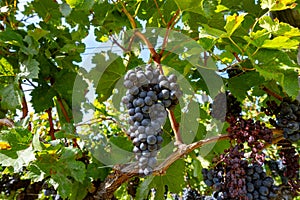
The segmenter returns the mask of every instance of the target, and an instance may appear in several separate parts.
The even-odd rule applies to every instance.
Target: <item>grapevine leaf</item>
[[[21,72],[19,74],[20,77],[25,78],[31,79],[34,78],[38,78],[38,74],[40,69],[39,68],[39,62],[34,59],[30,59],[29,57],[29,59],[23,62],[20,67]]]
[[[297,49],[299,44],[299,41],[297,40],[293,40],[288,37],[284,36],[278,36],[271,40],[265,40],[262,46],[263,48],[278,49]]]
[[[226,24],[224,28],[226,30],[227,34],[226,36],[230,37],[236,29],[240,27],[241,24],[244,20],[244,18],[246,14],[241,14],[237,16],[237,14],[233,14],[235,15],[229,16],[226,18]]]
[[[39,28],[35,28],[37,29],[31,30],[28,31],[28,35],[31,36],[37,41],[49,33],[51,33],[47,30],[46,30]]]
[[[1,42],[11,44],[17,46],[21,46],[19,47],[23,46],[23,38],[20,34],[15,31],[9,30],[10,29],[3,31],[0,32],[0,41],[3,41]]]
[[[164,176],[158,176],[154,177],[151,183],[150,188],[152,188],[152,187],[157,189],[159,188],[162,190],[157,191],[156,196],[157,194],[157,199],[161,199],[163,198],[165,185],[168,185],[169,191],[174,193],[178,193],[182,190],[184,182],[184,172],[185,164],[184,160],[180,159],[179,159],[171,165]]]
[[[253,71],[249,71],[238,76],[233,77],[228,80],[228,87],[231,93],[241,102],[243,101],[247,94],[247,91],[251,89],[252,87],[257,86],[258,86],[263,83],[264,79],[258,72]]]
[[[70,195],[68,197],[72,200],[84,199],[88,192],[87,189],[87,184],[89,183],[82,184],[84,183],[76,182],[72,185],[72,191]]]
[[[15,109],[21,105],[21,93],[20,89],[19,89],[17,84],[12,83],[7,86],[3,88],[2,89],[0,85],[0,89],[1,105],[2,110],[3,109],[10,109],[14,110]]]
[[[66,0],[66,1],[70,6],[72,8],[79,6],[85,1],[83,0]]]
[[[28,166],[30,162],[34,161],[35,159],[35,155],[33,150],[32,147],[25,148],[27,149],[17,151],[9,150],[0,150],[0,164],[3,166],[9,166],[14,168],[14,170],[16,173],[21,171],[22,170],[24,166]]]
[[[53,1],[54,0],[35,0],[37,1],[33,1],[32,4],[34,7],[36,12],[46,23],[50,21],[54,22],[55,23],[59,23],[62,15],[59,9],[59,5],[58,3]]]
[[[93,59],[93,63],[96,64],[96,67],[90,71],[89,75],[90,79],[94,81],[97,85],[96,91],[99,96],[99,101],[103,101],[110,97],[114,88],[115,85],[118,81],[125,73],[125,67],[121,58],[112,53],[108,52],[106,56],[108,56],[108,60],[107,57],[106,59],[104,54],[97,54]]]
[[[41,112],[49,108],[54,106],[53,99],[53,98],[56,94],[55,90],[51,87],[47,85],[43,85],[41,86],[36,88],[31,92],[31,96],[32,96],[31,102],[36,112]]]
[[[71,72],[67,70],[61,70],[60,72],[56,74],[55,81],[54,86],[53,84],[53,89],[55,89],[60,96],[66,100],[69,106],[73,105],[72,104],[72,96],[75,79],[77,75],[75,72]]]
[[[110,137],[109,141],[116,145],[117,146],[123,149],[124,150],[128,151],[132,151],[132,142],[127,139],[129,138],[125,137]]]
[[[197,13],[202,14],[204,14],[203,6],[203,2],[205,1],[202,0],[175,0],[176,3],[178,7],[179,8],[183,11],[188,11]]]
[[[0,76],[13,76],[14,74],[13,67],[9,62],[8,60],[3,57],[1,57],[0,62]]]
[[[267,80],[274,80],[278,82],[283,88],[284,91],[289,95],[293,97],[296,97],[298,92],[299,87],[298,84],[297,74],[296,70],[299,70],[299,67],[292,61],[290,59],[287,54],[281,51],[277,50],[261,50],[256,54],[253,59],[255,59],[259,60],[259,64],[255,66],[256,69],[259,73],[262,76]]]
[[[86,171],[85,166],[83,162],[72,160],[74,161],[69,161],[64,164],[66,164],[65,166],[66,170],[70,171],[70,176],[72,176],[76,181],[81,182],[83,181],[86,175]]]
[[[26,129],[25,129],[15,128],[17,129],[12,129],[9,131],[2,131],[0,135],[0,140],[8,142],[10,146],[10,150],[0,150],[0,164],[3,166],[12,166],[16,172],[22,169],[23,166],[27,166],[31,161],[35,160],[34,150],[33,149],[30,145],[32,138],[32,133]]]
[[[269,39],[271,35],[271,33],[267,33],[267,30],[263,29],[264,30],[258,30],[257,32],[253,32],[250,34],[250,38],[249,36],[244,36],[244,39],[251,44],[252,44],[257,47],[261,47],[264,43],[264,41]]]
[[[271,11],[282,10],[289,9],[293,9],[296,5],[296,0],[262,0],[261,3],[261,8],[264,9],[269,9]]]
[[[66,174],[62,173],[57,173],[51,176],[51,177],[55,182],[59,184],[57,190],[58,188],[58,192],[62,198],[66,198],[70,195],[72,194],[72,189],[73,185],[71,180],[66,177]]]
[[[154,178],[154,176],[148,176],[138,187],[136,197],[137,200],[141,200],[146,199],[150,189],[151,189],[150,185]]]
[[[202,25],[204,29],[204,33],[203,34],[205,33],[215,37],[220,37],[226,34],[226,32],[222,30],[215,28],[212,27],[208,25],[204,24]]]

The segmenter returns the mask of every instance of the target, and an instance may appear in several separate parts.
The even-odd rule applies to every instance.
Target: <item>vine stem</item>
[[[70,117],[69,116],[65,107],[64,106],[63,102],[61,98],[57,98],[57,100],[59,104],[60,107],[65,119],[66,119],[67,123],[70,123],[71,121]],[[79,144],[78,146],[77,141],[75,137],[73,140],[72,138],[73,143],[73,147],[75,147],[79,148]]]
[[[274,92],[267,88],[268,87],[263,86],[262,89],[263,90],[268,94],[274,97],[280,101],[284,100],[283,99],[283,97],[282,97],[278,94]]]
[[[20,89],[22,92],[23,93],[22,100],[21,105],[22,103],[22,115],[21,119],[25,119],[28,115],[28,107],[24,92],[23,87],[22,89],[21,81],[19,84]]]
[[[46,110],[47,115],[48,113],[49,128],[50,126],[49,135],[50,135],[52,140],[55,140],[56,139],[54,134],[55,132],[53,121],[52,114],[52,109],[50,106],[50,108]]]

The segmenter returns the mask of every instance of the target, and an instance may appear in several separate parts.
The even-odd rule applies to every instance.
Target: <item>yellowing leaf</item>
[[[271,11],[290,9],[292,9],[298,4],[294,3],[297,1],[295,0],[262,0],[261,3],[261,8],[264,9],[269,9]]]
[[[77,6],[81,5],[84,1],[85,0],[66,0],[67,4],[69,4],[71,8],[77,7]]]
[[[245,13],[238,16],[236,15],[238,14],[231,15],[233,16],[228,16],[226,20],[226,23],[225,27],[224,27],[227,33],[227,36],[231,36],[236,29],[240,26],[244,19],[245,14]]]
[[[11,149],[11,147],[9,143],[5,141],[0,141],[0,150],[7,150]]]
[[[11,64],[3,57],[1,58],[0,59],[0,76],[10,76],[14,75],[13,68]]]

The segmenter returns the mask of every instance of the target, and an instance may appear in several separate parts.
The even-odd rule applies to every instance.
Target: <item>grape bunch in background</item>
[[[147,175],[151,174],[157,162],[156,158],[158,150],[160,149],[163,141],[162,134],[162,127],[166,121],[167,115],[166,109],[171,109],[178,104],[178,100],[182,95],[179,85],[176,83],[177,77],[173,74],[167,76],[161,75],[159,69],[154,69],[151,65],[147,65],[144,70],[140,67],[138,67],[133,70],[129,70],[124,77],[124,85],[127,89],[126,95],[122,99],[123,102],[128,110],[129,117],[128,122],[130,126],[127,133],[134,145],[133,153],[135,153],[135,157],[138,161],[139,165],[139,173]]]
[[[282,103],[280,104],[279,109],[280,107],[279,113],[276,113],[277,125],[281,128],[283,128],[285,138],[290,140],[294,142],[299,140],[300,138],[300,129],[299,131],[300,125],[300,105],[299,101],[296,100],[292,101],[289,99],[284,99]]]

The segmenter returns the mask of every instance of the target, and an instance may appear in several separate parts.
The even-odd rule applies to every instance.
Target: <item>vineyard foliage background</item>
[[[153,195],[157,199],[163,199],[166,192],[180,194],[185,187],[195,188],[205,195],[211,192],[204,183],[201,171],[203,167],[208,167],[215,156],[221,153],[230,146],[226,131],[228,124],[224,122],[222,130],[208,130],[213,120],[210,114],[210,101],[221,91],[229,90],[243,105],[243,116],[257,120],[265,121],[268,127],[273,128],[261,108],[266,106],[266,100],[274,100],[278,103],[281,98],[289,96],[295,100],[299,90],[298,82],[299,66],[297,56],[300,37],[299,24],[300,16],[295,14],[294,21],[282,21],[277,12],[289,9],[297,12],[300,8],[295,0],[201,0],[154,0],[132,1],[70,0],[35,0],[26,2],[15,0],[0,0],[0,151],[1,177],[18,175],[27,185],[11,192],[9,196],[1,194],[4,198],[12,198],[30,191],[36,194],[35,198],[48,199],[42,191],[45,186],[49,187],[54,186],[61,198],[78,199],[104,198],[102,191],[109,197],[113,195],[118,199],[130,199],[130,194],[141,200]],[[198,107],[200,115],[194,120],[199,128],[193,133],[194,139],[198,146],[184,152],[172,155],[174,163],[168,163],[162,167],[163,174],[156,173],[148,177],[133,178],[136,174],[125,175],[117,172],[121,165],[107,165],[99,160],[97,152],[92,146],[102,145],[103,140],[108,141],[130,152],[133,146],[123,130],[127,122],[118,118],[122,111],[112,109],[112,96],[116,84],[128,70],[150,62],[161,64],[175,70],[190,83],[189,94],[183,102],[174,109],[175,120],[167,121],[164,127],[164,146],[175,141],[173,130],[175,121],[179,123],[182,118],[180,110],[189,99]],[[85,95],[88,91],[88,80],[96,80],[99,68],[91,67],[100,63],[107,63],[108,68],[100,69],[102,75],[94,89],[98,100],[85,104],[95,110],[94,120],[79,125],[74,119],[74,114],[81,120],[80,109],[74,108],[74,104],[85,101]],[[149,39],[140,31],[134,38],[136,44],[130,48],[130,41],[123,45],[120,41],[126,31],[138,28],[140,30],[152,27],[165,29],[162,49],[155,48],[157,41]],[[178,44],[183,50],[174,52],[163,49],[177,39],[167,38],[168,30],[183,34],[198,44],[201,52],[184,44]],[[222,79],[223,87],[212,93],[199,69],[205,69],[212,72]],[[222,138],[203,155],[199,150],[219,138]],[[86,43],[84,39],[93,33],[98,43]],[[276,155],[276,143],[264,151]],[[132,179],[138,182],[137,190],[129,190]],[[84,137],[77,132],[84,126],[87,133]],[[206,135],[208,131],[214,132],[212,141]],[[237,73],[229,78],[227,73],[231,70]],[[74,89],[75,79],[80,86]],[[107,191],[109,182],[114,186]],[[191,64],[191,60],[199,63],[195,66]],[[292,144],[299,148],[299,141]],[[89,58],[92,63],[84,62]],[[155,188],[155,195],[150,189]],[[189,134],[181,131],[182,135]]]

